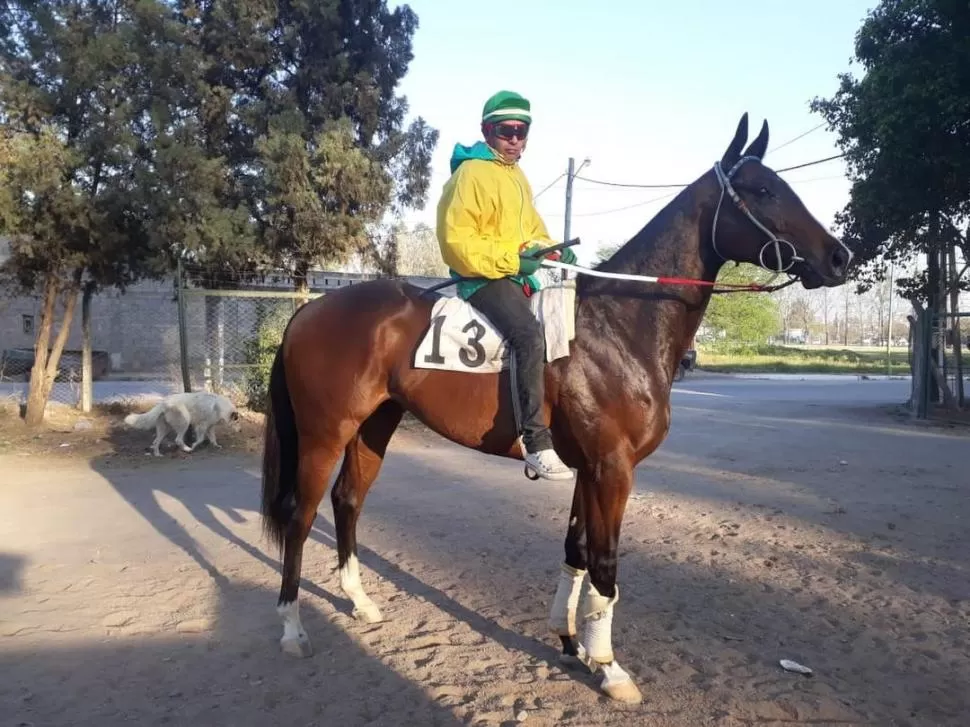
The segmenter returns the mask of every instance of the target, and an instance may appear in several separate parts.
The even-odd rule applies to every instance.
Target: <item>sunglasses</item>
[[[523,140],[527,138],[529,130],[529,125],[523,125],[499,124],[495,126],[494,132],[497,137],[506,140],[511,140],[517,138]]]

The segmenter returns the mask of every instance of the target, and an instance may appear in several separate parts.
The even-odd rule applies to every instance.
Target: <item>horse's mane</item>
[[[593,269],[611,272],[628,271],[634,264],[643,260],[645,253],[653,252],[663,239],[663,232],[669,231],[668,218],[677,212],[681,212],[686,197],[690,195],[700,178],[679,192],[651,218],[646,223],[642,228],[616,250],[612,255],[595,265]]]

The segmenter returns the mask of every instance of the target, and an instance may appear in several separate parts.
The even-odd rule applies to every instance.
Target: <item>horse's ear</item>
[[[745,111],[740,120],[734,138],[722,158],[721,162],[722,166],[730,168],[740,159],[740,155],[748,136],[748,113]]]
[[[763,158],[767,150],[769,135],[769,130],[767,120],[765,120],[758,136],[749,146],[744,152],[743,156],[752,156],[760,160]]]

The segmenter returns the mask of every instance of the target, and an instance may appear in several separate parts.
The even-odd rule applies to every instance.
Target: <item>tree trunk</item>
[[[950,301],[950,308],[952,315],[952,325],[954,348],[955,382],[955,396],[958,407],[962,407],[965,402],[963,376],[962,347],[960,308],[959,303],[960,289],[956,266],[956,253],[955,246],[950,245],[948,249],[950,281],[949,289]]]
[[[95,287],[93,283],[89,282],[84,286],[82,298],[82,376],[80,406],[82,412],[87,413],[91,412],[93,404],[92,337],[91,332],[91,303]]]
[[[63,289],[65,308],[60,328],[48,355],[48,347],[54,326],[57,300],[62,289],[59,278],[51,272],[45,279],[40,327],[34,349],[35,357],[29,386],[25,418],[26,425],[32,427],[37,426],[43,422],[47,403],[56,378],[59,361],[68,336],[78,296],[78,275],[73,284],[69,284]]]
[[[848,338],[849,306],[850,300],[848,290],[845,290],[845,305],[843,327],[844,325],[843,334],[843,346],[848,347]]]
[[[940,277],[939,255],[936,248],[932,247],[927,253],[927,265],[928,293],[927,310],[935,318],[934,323],[938,320],[941,302],[940,289]],[[936,366],[939,362],[939,347],[936,332],[938,326],[934,325],[934,333],[931,346],[931,352],[930,356]],[[930,388],[930,403],[936,403],[940,401],[939,390],[935,387]]]
[[[823,310],[824,332],[824,342],[827,347],[830,343],[829,336],[829,311],[828,288],[823,288]]]
[[[295,307],[299,308],[306,304],[309,300],[308,265],[304,263],[298,263],[295,268],[294,273],[294,291],[300,296],[295,299]]]

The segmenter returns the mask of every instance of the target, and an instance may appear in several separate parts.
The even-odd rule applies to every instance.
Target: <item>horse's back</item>
[[[307,303],[292,318],[283,341],[283,353],[287,368],[308,366],[332,373],[335,368],[349,368],[356,372],[377,367],[389,370],[407,349],[414,346],[428,325],[435,296],[422,297],[423,290],[405,282],[391,279],[380,279],[356,284],[336,290]]]
[[[378,279],[348,286],[328,293],[307,303],[294,315],[287,333],[287,339],[298,340],[308,335],[315,339],[333,334],[348,338],[369,337],[379,328],[393,322],[400,323],[402,317],[415,316],[429,318],[434,296],[425,299],[421,297],[422,290],[406,282],[392,279]]]

